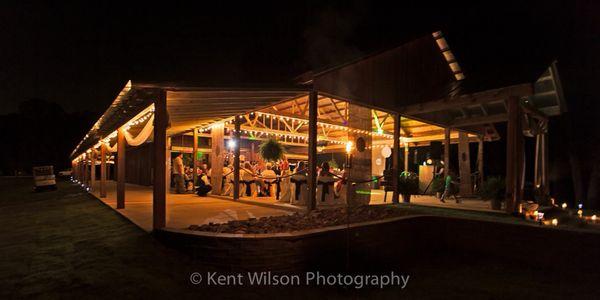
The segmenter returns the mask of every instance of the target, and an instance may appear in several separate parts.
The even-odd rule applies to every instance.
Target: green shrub
[[[479,191],[479,196],[485,199],[494,199],[499,200],[504,198],[505,188],[505,183],[504,178],[500,177],[489,177],[482,185]]]

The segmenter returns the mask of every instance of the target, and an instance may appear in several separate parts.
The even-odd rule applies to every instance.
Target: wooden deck
[[[201,224],[226,222],[232,220],[240,220],[257,217],[282,215],[304,210],[303,208],[277,202],[273,197],[244,197],[239,201],[234,201],[230,198],[221,196],[209,197],[200,197],[193,194],[179,194],[167,193],[167,227],[181,229],[193,224]],[[152,187],[126,184],[125,208],[117,211],[137,225],[147,231],[152,231]],[[491,211],[489,202],[473,199],[462,199],[460,204],[450,200],[443,204],[433,196],[414,196],[410,199],[412,204],[418,205],[457,209],[484,211]],[[107,180],[107,198],[99,198],[98,183],[92,193],[104,203],[116,210],[116,182]],[[382,190],[372,190],[371,199],[371,204],[376,205],[387,204],[391,202],[392,192],[388,193],[387,202],[383,202],[384,195]]]
[[[212,222],[217,223],[251,218],[256,217],[271,216],[289,214],[292,212],[288,210],[236,202],[210,197],[200,197],[194,194],[175,194],[167,193],[167,207],[166,211],[167,227],[182,229],[194,224],[206,224]],[[125,196],[125,208],[117,211],[137,225],[147,231],[152,231],[152,187],[127,184]],[[92,193],[99,199],[107,205],[116,210],[116,182],[114,181],[107,181],[107,198],[99,198],[98,182],[96,189]]]

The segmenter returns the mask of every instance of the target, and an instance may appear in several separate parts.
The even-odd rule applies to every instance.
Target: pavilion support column
[[[153,194],[153,229],[160,229],[166,227],[166,214],[167,168],[167,160],[171,159],[167,155],[167,136],[166,132],[168,125],[168,118],[166,100],[166,91],[160,89],[158,96],[154,101],[155,106],[154,119],[154,134],[153,138],[154,148],[154,171]]]
[[[218,124],[213,126],[212,125],[211,134],[211,176],[212,194],[216,195],[220,195],[221,193],[222,180],[225,149],[224,142],[224,124]]]
[[[107,152],[106,154],[107,147],[105,143],[101,143],[100,156],[100,160],[101,164],[100,165],[100,197],[105,199],[106,195],[106,185],[107,171],[106,160]]]
[[[121,209],[125,208],[125,176],[126,168],[125,164],[126,158],[126,143],[124,133],[124,128],[122,127],[118,129],[117,136],[117,209]]]
[[[166,160],[165,164],[166,164],[165,170],[166,186],[166,190],[169,191],[171,187],[172,173],[172,161],[171,157],[172,149],[172,138],[169,136],[167,136],[166,141],[166,145],[165,154]]]
[[[393,194],[392,203],[399,203],[399,187],[400,165],[400,139],[401,117],[399,114],[394,114],[393,144],[392,161],[392,178]]]
[[[544,195],[549,196],[550,192],[548,178],[548,134],[547,130],[541,134],[541,160],[540,158],[541,164],[541,182]]]
[[[193,176],[193,183],[195,187],[197,180],[198,160],[197,162],[198,144],[198,130],[197,128],[193,128],[193,143],[192,156]]]
[[[83,176],[82,184],[83,183],[87,188],[88,184],[88,175],[87,164],[88,158],[87,154],[84,154],[84,158],[82,162]]]
[[[459,160],[460,184],[459,191],[461,196],[471,196],[473,191],[472,190],[471,173],[470,160],[469,141],[468,134],[464,132],[460,131],[458,139],[459,139]]]
[[[450,167],[451,167],[450,162],[450,147],[451,143],[450,142],[451,130],[448,126],[444,131],[445,134],[444,139],[444,178],[445,178],[449,175]]]
[[[521,201],[521,181],[523,161],[523,151],[522,120],[522,113],[518,97],[511,96],[507,99],[508,117],[507,133],[506,170],[506,211],[509,213],[514,213],[518,212],[518,208]]]
[[[405,142],[404,149],[404,171],[408,172],[409,170],[409,150],[410,152],[409,143],[407,142]]]
[[[95,190],[96,174],[96,169],[97,151],[94,149],[93,148],[91,154],[90,173],[90,190],[93,191]]]
[[[240,119],[236,116],[234,120],[234,136],[233,136],[235,144],[234,151],[234,163],[233,165],[234,179],[233,200],[239,200],[240,182],[240,174],[241,164],[240,160],[241,138],[240,139],[241,131],[241,123]]]
[[[372,185],[372,174],[371,170],[372,160],[372,152],[371,148],[359,149],[359,141],[361,138],[365,146],[372,145],[371,135],[357,132],[348,131],[348,141],[353,143],[354,146],[351,153],[351,166],[346,170],[347,178],[348,178],[346,200],[349,206],[355,206],[368,205],[370,202]],[[372,109],[349,103],[348,103],[348,127],[369,132],[372,130]]]
[[[307,207],[310,211],[316,209],[316,198],[317,176],[316,169],[317,171],[317,120],[318,98],[318,92],[313,90],[309,94],[309,99],[308,108],[309,112],[308,143],[308,200]]]
[[[484,153],[483,145],[484,147],[483,141],[484,143],[483,136],[480,136],[478,140],[478,149],[477,164],[479,176],[478,175],[479,181],[477,185],[479,189],[480,188],[481,188],[483,184],[484,180],[484,161],[483,157]]]
[[[535,137],[536,139],[535,153],[534,160],[534,184],[536,188],[537,189],[541,188],[541,140],[541,134],[537,133]]]

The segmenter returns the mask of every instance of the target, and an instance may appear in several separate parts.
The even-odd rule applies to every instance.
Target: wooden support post
[[[534,184],[536,188],[537,189],[541,188],[541,169],[540,171],[541,165],[541,136],[543,136],[539,133],[535,135],[536,141],[535,149],[534,164]]]
[[[106,160],[107,152],[106,154],[107,147],[105,143],[101,143],[100,158],[100,163],[101,161],[100,168],[100,197],[105,199],[106,195],[106,185],[107,171]]]
[[[233,166],[234,176],[234,185],[233,194],[234,192],[233,199],[235,200],[239,200],[240,182],[240,174],[241,164],[240,160],[241,138],[240,139],[241,131],[241,123],[240,119],[236,116],[234,120],[234,139],[235,143],[234,152],[234,162]]]
[[[91,154],[90,173],[90,190],[93,191],[95,190],[96,174],[96,169],[97,151],[94,149],[93,148]]]
[[[310,91],[308,107],[309,112],[308,145],[308,209],[313,211],[316,207],[316,198],[317,176],[316,169],[317,171],[317,131],[318,127],[317,123],[318,95],[317,91]]]
[[[549,196],[550,192],[548,178],[548,134],[547,130],[541,136],[541,182],[544,195]]]
[[[211,151],[211,176],[212,194],[216,195],[220,195],[222,188],[221,189],[223,178],[223,169],[225,149],[224,140],[224,124],[217,124],[212,126],[211,133],[211,142],[212,146]]]
[[[400,165],[400,138],[401,116],[398,114],[394,114],[393,144],[392,171],[392,176],[393,194],[392,203],[399,203],[399,187]]]
[[[166,168],[168,156],[167,155],[167,137],[166,132],[168,124],[168,118],[166,100],[166,91],[162,90],[159,90],[158,96],[154,101],[155,106],[154,119],[154,136],[153,140],[154,146],[154,171],[153,194],[153,229],[160,229],[166,227],[166,193],[167,189],[166,182],[167,172]]]
[[[198,146],[198,130],[197,128],[193,128],[193,143],[192,156],[193,176],[193,183],[195,187],[197,180],[198,160],[197,162]]]
[[[117,138],[117,209],[121,209],[125,208],[125,176],[126,168],[125,164],[126,154],[126,142],[124,134],[124,128],[122,127],[118,129]]]
[[[409,170],[409,153],[410,149],[409,147],[409,143],[405,141],[404,152],[404,171],[408,172]]]
[[[450,142],[451,130],[448,126],[443,133],[445,133],[444,140],[444,179],[449,175],[450,167],[451,169],[450,158],[450,147],[451,143]]]
[[[521,109],[519,103],[519,98],[512,96],[507,99],[508,120],[507,131],[507,149],[506,153],[507,157],[506,162],[506,211],[509,213],[513,213],[518,212],[518,208],[521,200],[521,185],[523,151],[523,140],[521,123],[522,115]]]
[[[483,184],[484,180],[484,151],[483,146],[484,148],[484,143],[483,136],[480,136],[478,142],[478,149],[477,164],[479,176],[478,188],[481,188]]]
[[[84,154],[82,164],[83,174],[83,178],[82,182],[86,187],[90,186],[88,184],[88,176],[87,163],[88,159],[87,154]]]
[[[472,188],[471,171],[470,160],[469,139],[467,133],[460,131],[458,139],[459,141],[459,160],[460,186],[459,191],[461,196],[471,196],[473,191]]]

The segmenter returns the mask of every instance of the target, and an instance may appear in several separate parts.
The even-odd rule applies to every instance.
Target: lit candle
[[[583,212],[580,208],[577,213],[580,218],[582,217],[583,213]]]
[[[567,208],[567,204],[566,203],[562,203],[562,209],[566,209]]]
[[[552,219],[552,224],[553,226],[557,226],[558,225],[558,221],[555,217],[555,219]]]
[[[596,221],[597,217],[596,215],[592,215],[591,219],[592,221]]]

